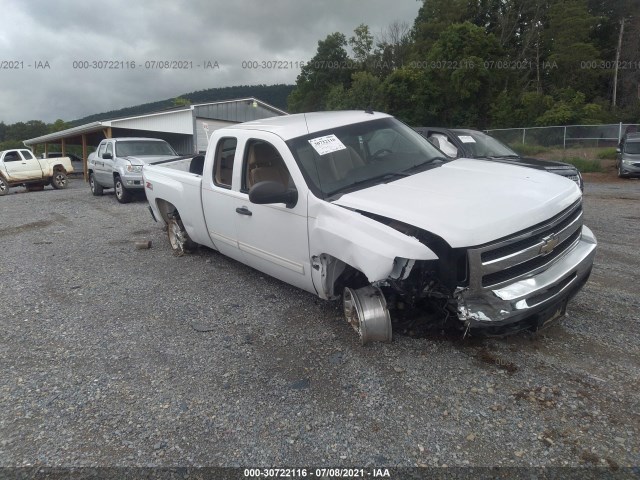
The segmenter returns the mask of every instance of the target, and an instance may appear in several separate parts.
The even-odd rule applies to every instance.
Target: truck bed
[[[196,168],[200,162],[194,157],[147,165],[143,166],[143,176],[145,187],[145,193],[150,204],[156,205],[164,218],[156,220],[167,222],[169,214],[175,210],[179,211],[181,220],[190,238],[197,243],[212,248],[216,248],[208,236],[201,201],[201,187],[202,177],[201,173],[193,173],[188,170]]]

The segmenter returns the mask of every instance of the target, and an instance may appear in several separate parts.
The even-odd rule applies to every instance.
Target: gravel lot
[[[584,215],[600,242],[592,279],[570,305],[566,319],[538,335],[524,334],[504,339],[463,340],[440,337],[418,338],[396,335],[392,343],[362,347],[341,315],[339,303],[324,302],[207,249],[175,258],[159,225],[152,221],[144,200],[121,206],[112,194],[93,198],[86,183],[74,178],[68,190],[25,193],[21,187],[0,200],[0,296],[2,300],[0,360],[0,466],[416,466],[601,466],[611,473],[640,463],[640,296],[638,288],[640,265],[640,181],[586,183]],[[151,250],[136,250],[135,240],[152,240]]]

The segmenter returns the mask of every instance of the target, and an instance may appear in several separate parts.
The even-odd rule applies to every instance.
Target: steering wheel
[[[371,155],[372,160],[380,160],[386,156],[393,153],[392,151],[386,148],[383,148],[378,150]]]

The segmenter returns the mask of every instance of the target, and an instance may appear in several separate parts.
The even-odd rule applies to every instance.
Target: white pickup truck
[[[499,335],[525,329],[535,330],[564,315],[568,300],[579,291],[590,276],[597,240],[583,223],[582,194],[575,182],[547,172],[482,160],[448,159],[415,131],[388,115],[375,112],[320,112],[279,117],[243,123],[214,131],[205,156],[143,166],[145,190],[153,217],[167,225],[170,244],[180,252],[199,243],[324,299],[343,298],[345,316],[364,342],[391,340],[392,320],[412,314],[432,322],[455,325],[464,331]]]
[[[71,161],[68,157],[37,159],[29,149],[13,149],[0,152],[0,196],[8,193],[10,187],[23,185],[29,190],[42,190],[46,185],[51,184],[53,188],[58,189],[66,188],[68,184],[67,174],[74,172]]]

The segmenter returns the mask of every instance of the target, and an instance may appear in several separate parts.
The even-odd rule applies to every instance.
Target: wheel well
[[[328,254],[322,254],[314,258],[314,263],[318,261],[321,274],[323,289],[328,298],[336,298],[342,295],[343,290],[346,286],[356,289],[366,286],[370,284],[366,276],[363,272],[335,257]]]
[[[161,199],[156,199],[156,205],[164,222],[168,224],[171,217],[175,216],[179,216],[178,212],[175,206],[169,202],[165,200]]]
[[[53,166],[53,172],[60,171],[62,171],[66,173],[66,171],[63,165],[59,164]]]

